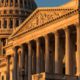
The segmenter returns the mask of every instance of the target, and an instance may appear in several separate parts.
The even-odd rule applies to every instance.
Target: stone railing
[[[54,74],[50,73],[52,74],[46,73],[42,73],[38,74],[32,75],[32,80],[78,80],[78,77],[77,76],[69,75],[64,75],[58,74]]]

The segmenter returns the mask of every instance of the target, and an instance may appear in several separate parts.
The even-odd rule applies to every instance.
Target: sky
[[[47,7],[58,6],[67,2],[71,0],[35,0],[39,8],[40,7]]]

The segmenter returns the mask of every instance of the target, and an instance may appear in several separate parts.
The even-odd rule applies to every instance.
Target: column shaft
[[[66,56],[65,63],[65,68],[66,72],[65,70],[66,74],[70,75],[71,73],[71,67],[70,66],[71,62],[70,58],[71,58],[70,54],[71,54],[70,50],[71,50],[70,40],[70,36],[69,29],[66,29],[65,32],[65,58]]]
[[[36,69],[37,73],[40,73],[40,67],[41,69],[40,64],[40,43],[38,38],[36,41],[36,62],[37,60],[36,64],[36,68],[38,69]]]
[[[25,46],[23,45],[21,45],[21,51],[20,64],[20,69],[21,73],[20,71],[21,75],[21,80],[24,80],[25,74]]]
[[[49,38],[47,34],[45,37],[45,72],[48,73],[49,73],[49,65],[50,67],[49,62]]]
[[[25,80],[29,79],[28,78],[28,54],[26,50],[25,59]]]
[[[59,54],[59,33],[57,31],[55,34],[55,73],[60,74],[60,68],[59,57],[60,57]]]
[[[6,73],[7,77],[6,76],[7,80],[10,80],[10,57],[8,55],[7,60],[7,75]]]
[[[32,43],[28,43],[28,80],[31,80],[32,74],[32,56],[31,51],[32,53],[31,44]]]
[[[77,51],[76,55],[77,67],[77,75],[80,76],[80,25],[78,25],[77,28]]]
[[[14,50],[14,78],[12,79],[17,80],[18,80],[17,71],[17,66],[18,62],[17,64],[18,60],[18,55],[16,47]]]

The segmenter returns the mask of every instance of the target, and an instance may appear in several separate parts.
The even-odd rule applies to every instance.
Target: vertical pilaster
[[[77,67],[77,75],[80,76],[80,25],[77,25],[77,51],[76,55]]]
[[[47,34],[45,37],[45,72],[48,73],[49,73],[49,65],[50,67],[49,62],[49,38]]]
[[[28,80],[31,80],[32,72],[32,56],[31,51],[32,53],[31,44],[32,43],[28,43]]]
[[[40,68],[40,43],[38,38],[36,41],[36,62],[37,60],[36,65],[36,69],[37,73],[40,73],[41,68],[40,70],[41,66]]]

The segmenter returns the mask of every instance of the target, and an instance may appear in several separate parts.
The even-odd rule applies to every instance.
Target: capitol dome
[[[6,44],[6,40],[8,37],[13,31],[14,30],[29,16],[36,8],[37,6],[34,0],[0,0],[0,40],[3,44],[4,46]]]

